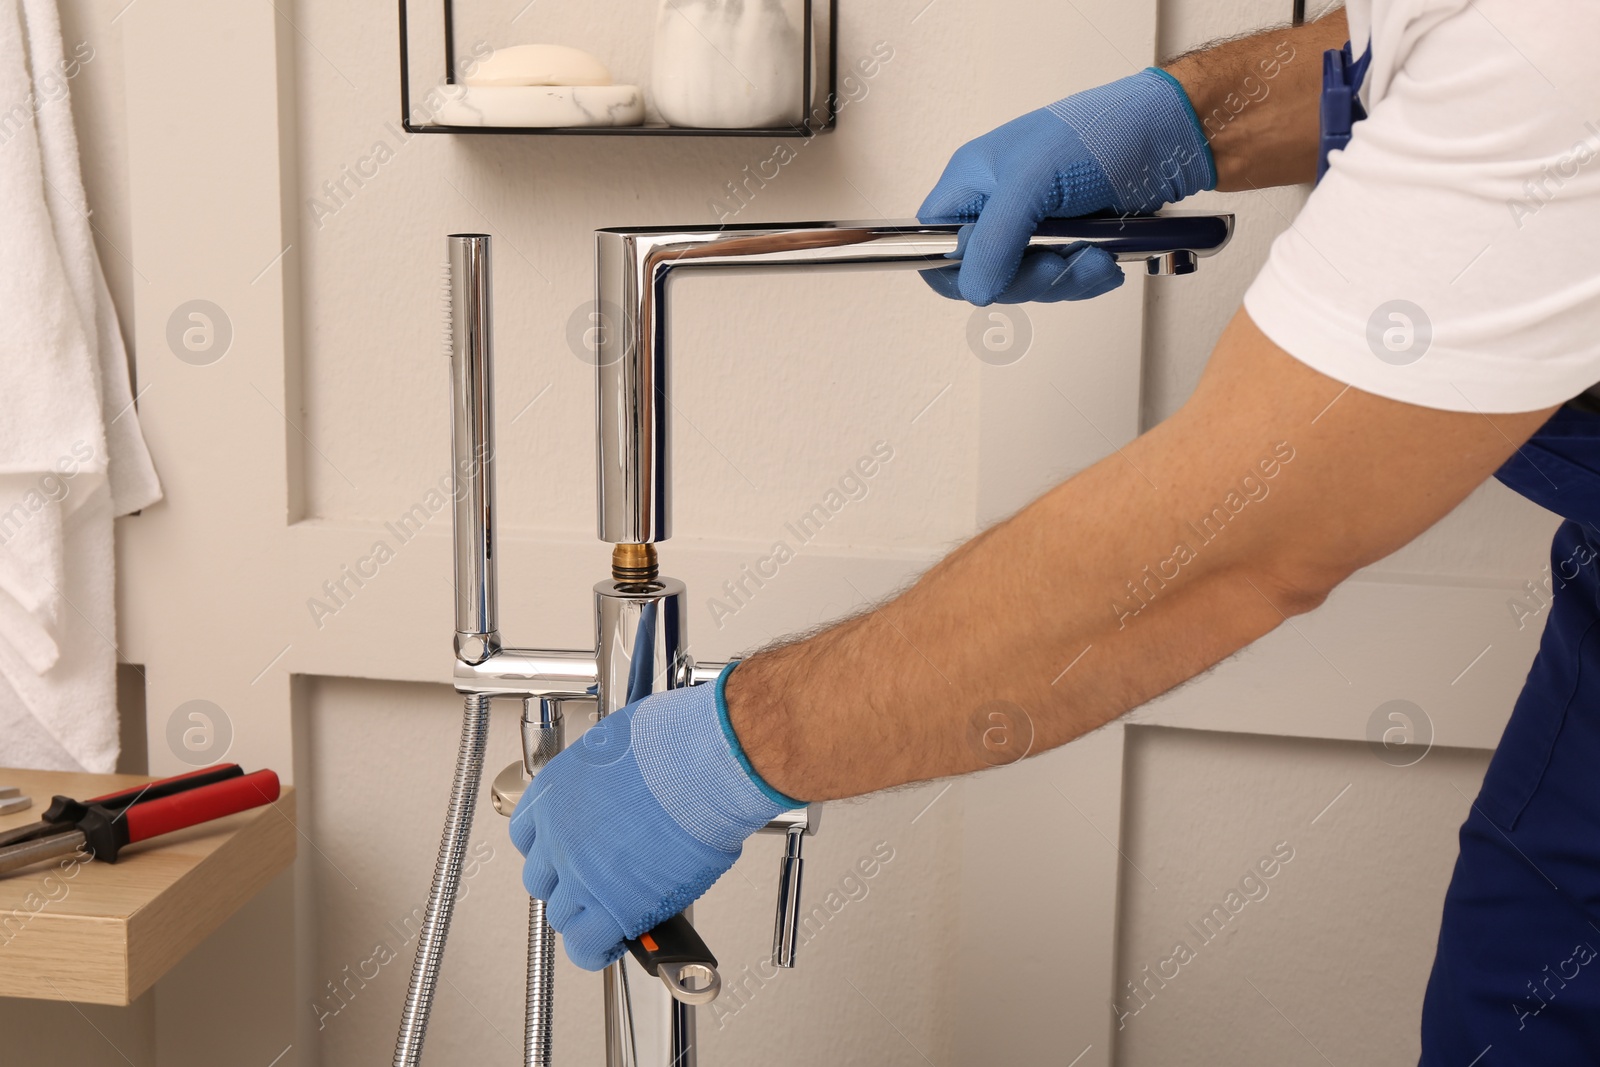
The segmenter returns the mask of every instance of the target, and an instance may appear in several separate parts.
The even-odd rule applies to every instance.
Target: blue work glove
[[[1064,255],[1046,250],[1023,251],[1040,221],[1048,217],[1071,217],[1106,211],[1128,214],[1147,213],[1216,184],[1214,160],[1199,121],[1180,83],[1164,72],[1151,68],[1020,117],[959,148],[917,214],[925,222],[976,218],[976,224],[963,230],[959,265],[921,272],[939,293],[978,305],[1080,299],[1099,295],[1121,285],[1122,271],[1108,252],[1085,246]]]
[[[581,968],[597,971],[625,954],[624,938],[634,938],[676,914],[702,895],[739,857],[743,841],[782,812],[802,805],[767,786],[750,766],[729,723],[723,691],[734,664],[714,682],[652,695],[604,718],[538,772],[509,821],[512,843],[526,858],[522,880],[530,896],[547,901],[547,921],[562,936],[568,956]]]

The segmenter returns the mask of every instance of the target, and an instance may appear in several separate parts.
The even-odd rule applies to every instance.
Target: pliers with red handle
[[[39,862],[84,850],[103,861],[115,863],[123,846],[274,802],[281,792],[277,775],[268,769],[246,775],[237,764],[225,764],[155,781],[85,801],[57,795],[41,820],[0,834],[0,875]]]

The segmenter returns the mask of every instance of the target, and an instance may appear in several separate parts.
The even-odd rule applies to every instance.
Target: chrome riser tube
[[[683,583],[669,577],[642,584],[606,580],[595,585],[595,605],[599,716],[608,715],[649,694],[676,687],[687,675],[687,598]],[[604,971],[607,1067],[696,1067],[694,1007],[673,1000],[660,980],[651,976],[628,954]]]
[[[465,700],[462,735],[443,835],[396,1044],[394,1067],[419,1067],[480,787],[493,697],[514,696],[533,702],[539,713],[524,724],[525,762],[512,768],[528,774],[559,751],[561,743],[560,697],[582,695],[596,675],[592,653],[502,649],[498,631],[493,458],[492,306],[490,291],[490,237],[466,233],[448,238],[449,279],[447,335],[451,382],[455,623],[455,683]],[[555,946],[542,901],[532,900],[529,908],[525,1064],[550,1067]]]
[[[451,235],[449,253],[451,275],[449,336],[452,388],[452,454],[454,485],[454,531],[456,646],[458,656],[474,663],[488,655],[498,644],[497,583],[494,535],[493,396],[491,335],[490,240],[486,235]]]
[[[687,593],[683,582],[672,578],[658,578],[644,585],[606,580],[595,584],[596,654],[598,714],[603,717],[653,693],[677,687],[687,672]]]
[[[951,265],[962,224],[881,220],[693,227],[651,227],[599,230],[596,235],[596,298],[602,324],[597,351],[597,459],[598,535],[607,543],[654,543],[671,535],[671,368],[667,350],[667,283],[679,270],[912,270]],[[1151,274],[1184,274],[1229,243],[1233,222],[1232,215],[1169,215],[1163,216],[1045,220],[1029,247],[1060,249],[1082,244],[1100,247],[1122,262],[1142,262]]]

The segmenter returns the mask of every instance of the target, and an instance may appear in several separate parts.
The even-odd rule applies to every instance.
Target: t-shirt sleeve
[[[1268,338],[1310,367],[1359,389],[1412,404],[1456,411],[1517,412],[1557,405],[1600,382],[1600,65],[1591,53],[1600,37],[1600,5],[1479,0],[1399,44],[1381,94],[1290,227],[1275,240],[1268,261],[1245,295],[1245,309]]]

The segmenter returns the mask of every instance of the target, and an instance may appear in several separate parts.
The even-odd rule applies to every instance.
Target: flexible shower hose
[[[418,1067],[467,848],[479,789],[489,726],[490,696],[473,695],[465,697],[461,740],[443,836],[418,941],[417,953],[403,1010],[393,1067]],[[526,1067],[550,1067],[555,943],[553,933],[545,918],[545,901],[530,898],[524,1058]]]
[[[551,1067],[555,945],[554,934],[546,919],[544,901],[530,897],[524,1057],[526,1067]]]
[[[443,835],[419,937],[416,956],[402,1014],[393,1063],[395,1067],[419,1067],[421,1054],[472,825],[487,741],[491,697],[477,693],[465,697],[462,733]]]

